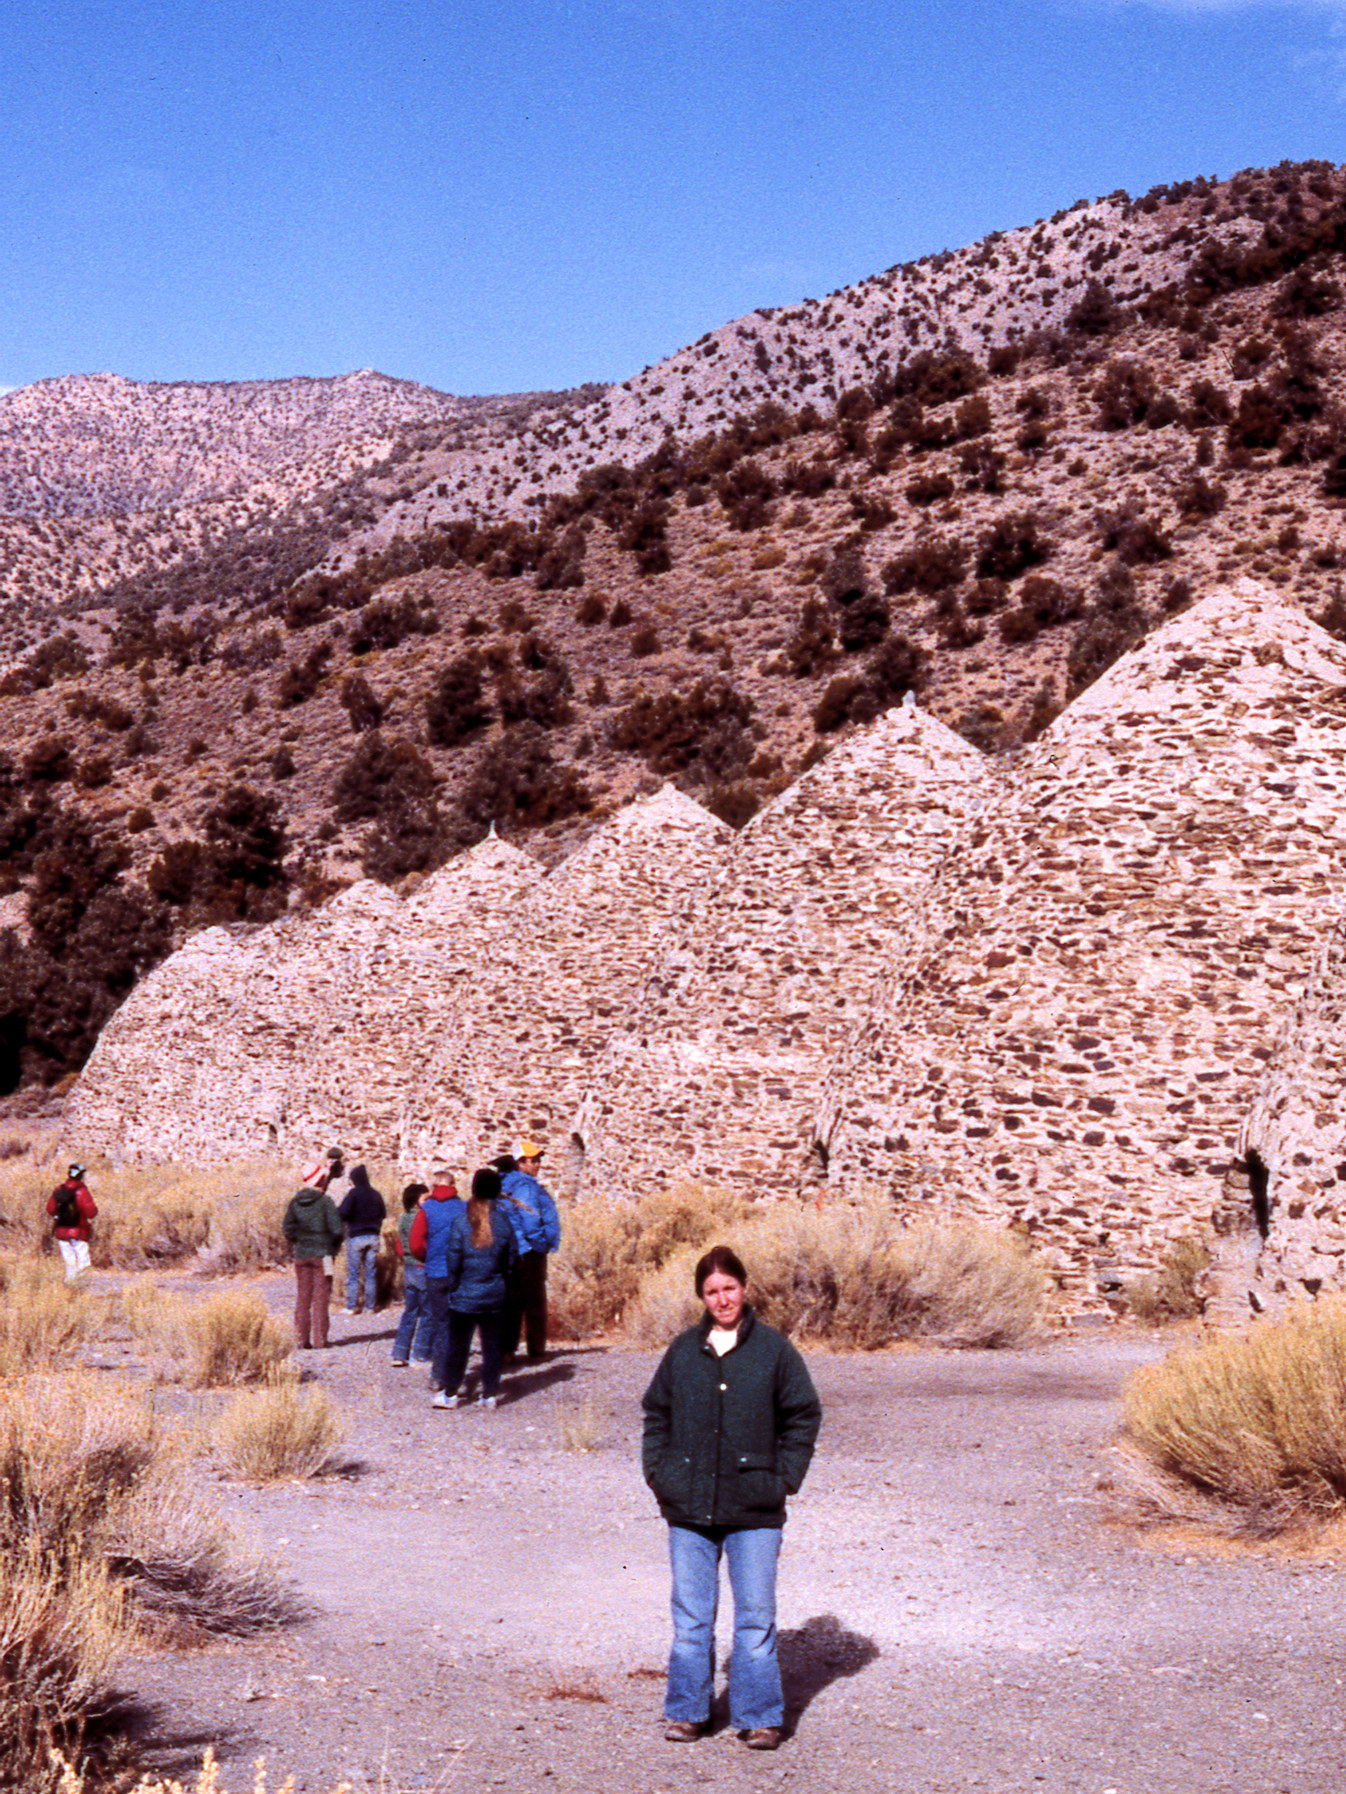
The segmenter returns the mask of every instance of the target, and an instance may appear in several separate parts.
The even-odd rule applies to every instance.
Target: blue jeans
[[[737,1731],[783,1725],[783,1694],[777,1655],[775,1587],[781,1528],[693,1528],[674,1525],[669,1528],[674,1638],[669,1660],[665,1706],[665,1719],[703,1723],[710,1717],[714,1678],[715,1632],[721,1554],[726,1558],[734,1603],[734,1636],[729,1668],[730,1721]]]
[[[348,1238],[346,1242],[346,1308],[354,1311],[359,1305],[360,1280],[362,1265],[364,1270],[365,1306],[372,1313],[376,1306],[376,1263],[380,1242],[379,1234],[375,1233]]]
[[[406,1262],[404,1268],[404,1308],[392,1350],[393,1360],[427,1361],[431,1358],[432,1324],[424,1267],[413,1262]]]

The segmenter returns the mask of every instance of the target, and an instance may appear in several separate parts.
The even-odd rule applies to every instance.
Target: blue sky
[[[0,386],[68,372],[114,371],[139,379],[243,379],[372,367],[457,392],[509,391],[625,377],[745,310],[826,292],[911,257],[1033,220],[1081,197],[1292,158],[1346,159],[1346,4],[1229,0],[892,0],[664,0],[514,0],[508,5],[420,0],[192,0],[11,0],[1,50]]]

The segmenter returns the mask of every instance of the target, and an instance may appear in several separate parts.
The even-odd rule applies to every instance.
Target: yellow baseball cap
[[[529,1139],[523,1139],[517,1143],[514,1156],[519,1161],[530,1159],[539,1159],[543,1156],[544,1147]]]

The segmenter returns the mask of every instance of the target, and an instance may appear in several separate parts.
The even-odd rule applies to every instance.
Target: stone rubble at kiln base
[[[670,787],[618,814],[551,875],[494,836],[423,882],[408,901],[371,883],[248,936],[208,930],[151,975],[110,1022],[68,1104],[65,1132],[80,1153],[205,1163],[267,1153],[295,1162],[337,1140],[364,1157],[426,1172],[440,1160],[464,1169],[528,1131],[546,1135],[554,1185],[622,1192],[692,1176],[764,1196],[882,1194],[902,1216],[959,1214],[1025,1230],[1078,1309],[1100,1305],[1102,1287],[1157,1264],[1183,1234],[1221,1229],[1225,1310],[1341,1280],[1346,1238],[1332,1192],[1346,1159],[1340,1143],[1341,947],[1300,995],[1336,913],[1346,825],[1346,648],[1262,586],[1218,588],[1116,664],[1014,763],[991,762],[915,706],[898,707],[840,746],[736,835]],[[1270,1169],[1272,1225],[1262,1244],[1245,1154]]]

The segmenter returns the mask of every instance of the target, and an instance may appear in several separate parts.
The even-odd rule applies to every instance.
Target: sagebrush
[[[1126,1390],[1124,1408],[1128,1438],[1158,1472],[1221,1503],[1245,1530],[1274,1533],[1296,1524],[1332,1518],[1346,1511],[1346,1299],[1323,1298],[1295,1306],[1284,1319],[1259,1321],[1245,1333],[1218,1336],[1137,1372]]]

